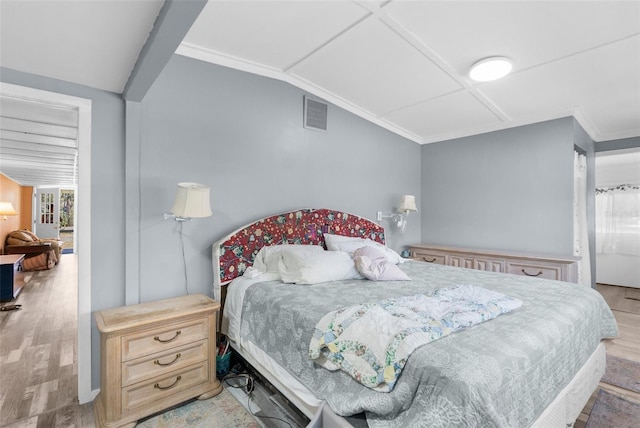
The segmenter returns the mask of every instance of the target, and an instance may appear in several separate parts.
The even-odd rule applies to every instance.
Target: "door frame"
[[[92,315],[91,296],[91,149],[91,115],[92,101],[88,99],[16,85],[0,82],[0,95],[60,105],[68,105],[78,109],[78,182],[75,196],[76,212],[77,241],[78,245],[74,252],[78,256],[77,289],[78,303],[77,326],[78,378],[78,396],[80,404],[86,403],[94,399],[98,391],[92,391],[91,384],[91,347],[91,319]]]

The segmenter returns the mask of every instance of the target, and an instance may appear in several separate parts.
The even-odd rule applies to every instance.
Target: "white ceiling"
[[[428,143],[574,115],[595,142],[640,136],[640,1],[293,1],[209,1],[187,34],[176,53],[247,71],[284,80],[414,141]],[[0,0],[0,66],[114,92],[122,93],[164,2],[160,0],[24,1]],[[513,74],[497,82],[475,83],[466,76],[473,62],[492,55],[509,56],[514,62]]]
[[[640,136],[640,1],[588,1],[395,1],[387,2],[319,1],[209,1],[187,35],[178,53],[282,79],[309,91],[420,143],[428,143],[571,115],[576,117],[595,141]],[[514,73],[500,81],[479,84],[467,78],[468,68],[478,60],[494,55],[507,56],[514,61]]]
[[[119,93],[123,90],[140,52],[150,33],[163,1],[12,1],[0,0],[0,66]],[[77,183],[77,133],[78,111],[65,106],[40,103],[25,99],[0,97],[0,172],[23,186],[75,188]]]
[[[0,100],[0,171],[23,186],[46,187],[58,187],[68,189],[76,189],[78,166],[77,162],[78,146],[78,110],[67,106],[48,104],[4,96]]]
[[[118,93],[122,92],[140,52],[151,30],[159,11],[163,4],[163,0],[97,1],[59,1],[32,1],[0,0],[0,66],[80,84]]]

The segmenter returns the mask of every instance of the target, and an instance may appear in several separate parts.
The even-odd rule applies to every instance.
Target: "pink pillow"
[[[366,278],[370,280],[377,281],[410,280],[410,278],[396,265],[388,261],[385,255],[374,247],[366,246],[355,250],[353,254],[356,267],[359,273]]]

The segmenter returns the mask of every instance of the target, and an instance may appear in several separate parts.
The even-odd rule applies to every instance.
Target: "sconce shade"
[[[196,183],[183,182],[177,184],[177,190],[175,202],[171,211],[176,217],[187,218],[197,218],[208,217],[212,215],[210,204],[210,188],[202,184]]]
[[[417,212],[417,209],[414,195],[403,195],[401,198],[399,206],[397,208],[398,211],[405,212]]]
[[[17,213],[14,208],[11,202],[0,202],[0,216],[10,216],[17,215]]]

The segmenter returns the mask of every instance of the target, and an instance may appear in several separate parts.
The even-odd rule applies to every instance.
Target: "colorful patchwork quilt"
[[[388,392],[392,390],[408,358],[415,349],[455,332],[492,319],[518,308],[523,304],[520,300],[489,290],[471,285],[458,285],[436,290],[432,293],[398,297],[376,302],[352,306],[330,312],[317,323],[309,348],[309,355],[318,364],[330,370],[343,370],[365,386],[381,392]]]

